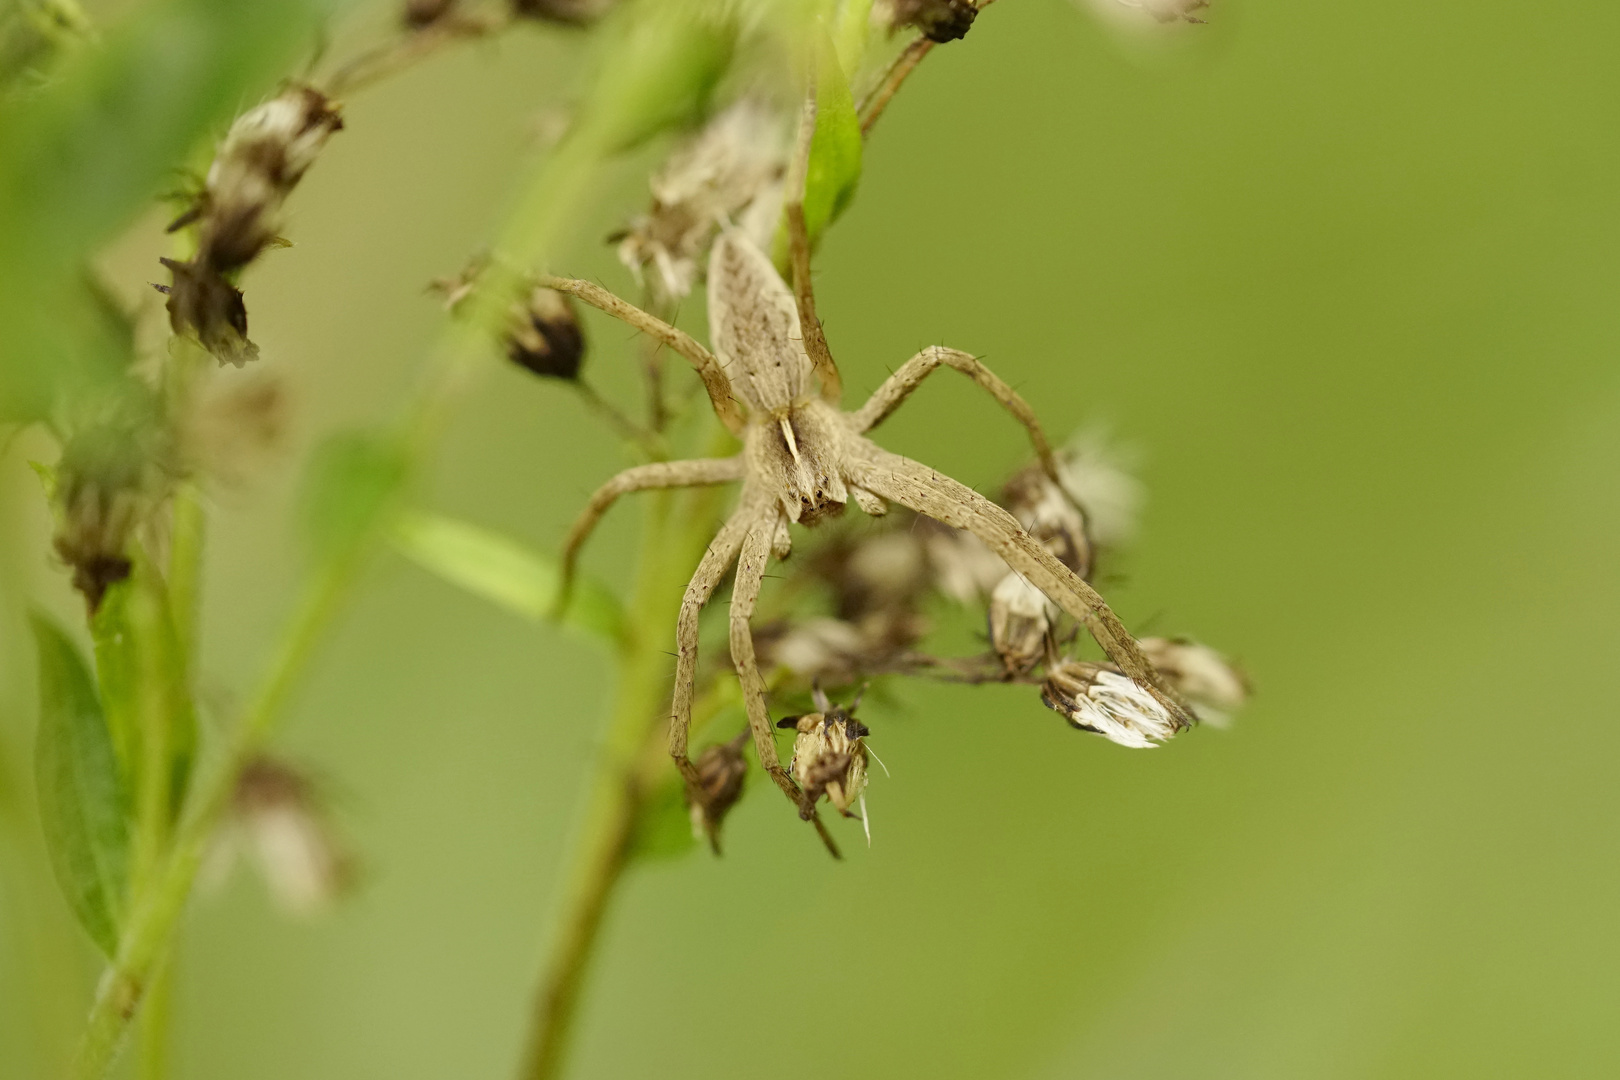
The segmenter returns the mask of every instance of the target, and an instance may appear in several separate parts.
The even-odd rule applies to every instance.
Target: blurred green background
[[[1211,22],[1159,47],[1121,37],[1063,0],[1006,0],[923,66],[877,129],[858,200],[822,249],[817,280],[829,337],[855,393],[930,342],[977,351],[1032,401],[1052,431],[1100,422],[1143,453],[1151,503],[1113,599],[1133,626],[1192,634],[1240,657],[1260,694],[1231,732],[1197,731],[1149,754],[1071,732],[1027,690],[916,685],[862,713],[893,776],[873,781],[874,844],[833,865],[776,799],[750,798],[729,824],[729,855],[636,866],[611,915],[578,1030],[573,1076],[1183,1078],[1598,1076],[1620,1072],[1620,905],[1616,620],[1620,605],[1620,320],[1620,9],[1612,4],[1217,1]],[[506,1077],[513,1069],[610,685],[608,664],[586,644],[502,613],[391,556],[380,561],[303,687],[278,745],[328,778],[366,871],[354,899],[312,925],[283,920],[247,874],[194,904],[179,957],[177,1077],[239,1080]],[[460,51],[349,101],[347,123],[291,202],[293,249],[270,254],[246,284],[264,369],[284,373],[297,395],[293,446],[253,487],[220,493],[208,564],[204,695],[226,708],[260,668],[298,572],[289,511],[301,459],[326,432],[389,417],[411,387],[442,314],[422,290],[483,242],[549,101],[573,82],[580,51],[568,34],[531,33]],[[429,505],[553,546],[588,492],[622,462],[614,440],[558,388],[502,369],[459,414],[435,473]],[[97,970],[9,790],[0,909],[0,1076],[49,1076],[75,1036]],[[5,457],[6,618],[0,753],[22,775],[32,736],[30,650],[15,640],[20,596],[45,596],[66,615],[77,603],[44,555],[49,527],[21,447]],[[882,442],[987,488],[1024,459],[1022,433],[965,381],[941,376],[882,432]],[[643,202],[651,152],[616,166],[558,263],[628,292],[631,281],[599,239]],[[162,218],[156,211],[103,261],[126,296],[156,277]],[[632,338],[594,320],[592,370],[609,388],[631,389]],[[604,577],[631,551],[636,514],[618,510],[587,561]]]

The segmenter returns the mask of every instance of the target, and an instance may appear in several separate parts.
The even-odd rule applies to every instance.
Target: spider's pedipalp
[[[1008,512],[959,482],[910,459],[888,452],[861,438],[858,456],[850,460],[851,481],[907,508],[977,536],[1015,570],[1071,616],[1083,623],[1117,667],[1151,694],[1164,707],[1178,728],[1190,727],[1194,721],[1185,704],[1166,685],[1132,635],[1097,592],[1030,535]]]
[[[711,485],[741,480],[744,474],[744,463],[739,456],[721,459],[697,459],[669,462],[654,462],[623,470],[600,487],[593,495],[570,529],[563,552],[558,593],[554,610],[559,616],[566,608],[571,595],[579,550],[603,515],[621,495],[644,490]]]
[[[1063,485],[1055,456],[1035,413],[1019,394],[974,356],[963,351],[932,345],[910,358],[883,383],[859,409],[849,415],[854,431],[862,435],[887,419],[931,373],[944,365],[965,374],[994,397],[1027,431],[1043,470],[1061,489]]]
[[[543,275],[536,280],[543,287],[568,294],[618,319],[658,340],[688,360],[701,378],[716,415],[732,434],[740,435],[744,428],[744,421],[733,394],[732,385],[714,354],[681,330],[621,299],[603,287],[582,280]]]
[[[761,765],[806,820],[817,819],[817,811],[779,761],[766,698],[766,686],[758,668],[750,625],[762,584],[777,525],[782,517],[781,511],[774,508],[770,515],[758,517],[742,542],[731,603],[729,631],[730,649],[743,693],[746,710]],[[840,856],[824,829],[817,828],[833,855]]]
[[[769,494],[745,487],[739,506],[718,532],[703,556],[685,591],[677,622],[677,660],[673,691],[669,745],[670,754],[686,781],[694,800],[701,795],[701,780],[687,753],[699,644],[699,612],[710,598],[741,549],[745,538],[770,512],[774,517],[775,509]]]

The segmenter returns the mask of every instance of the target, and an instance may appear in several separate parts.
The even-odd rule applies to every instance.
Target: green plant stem
[[[206,532],[206,515],[199,490],[194,480],[180,483],[174,495],[167,580],[169,604],[175,634],[187,673],[195,668],[195,649],[200,593],[201,564]]]
[[[590,807],[569,875],[570,883],[533,1012],[527,1047],[519,1075],[524,1080],[553,1080],[562,1073],[584,981],[606,911],[627,866],[644,809],[661,770],[670,768],[662,747],[666,731],[671,661],[665,645],[677,618],[685,579],[707,541],[719,491],[690,493],[679,512],[671,512],[677,500],[673,493],[661,492],[648,497],[628,641],[620,653],[618,693],[596,769]]]
[[[145,1005],[140,1014],[140,1054],[138,1072],[139,1080],[164,1080],[168,1073],[170,1054],[170,1040],[175,961],[172,955],[160,963],[152,978]]]

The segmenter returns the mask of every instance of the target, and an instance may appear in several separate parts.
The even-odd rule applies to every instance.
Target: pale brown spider
[[[699,614],[734,560],[737,568],[730,612],[730,645],[760,763],[805,819],[814,821],[830,845],[814,808],[779,760],[750,626],[768,560],[790,554],[790,523],[812,528],[825,517],[840,514],[851,499],[870,516],[884,514],[890,501],[975,535],[1071,616],[1083,623],[1116,666],[1162,704],[1179,729],[1193,721],[1177,695],[1164,684],[1133,636],[1092,587],[1028,534],[1011,514],[960,482],[874,444],[865,434],[887,418],[927,376],[942,365],[961,371],[994,396],[1027,430],[1043,468],[1062,487],[1051,448],[1030,406],[1010,387],[968,353],[941,347],[926,348],[903,364],[854,412],[839,409],[842,382],[815,314],[802,206],[793,201],[786,206],[795,289],[790,290],[771,262],[742,231],[724,228],[713,245],[707,275],[712,352],[685,333],[586,281],[545,276],[540,284],[570,294],[648,334],[688,360],[702,379],[717,417],[744,444],[741,453],[728,458],[649,463],[624,470],[596,491],[566,538],[562,572],[564,604],[580,547],[616,498],[633,491],[742,482],[739,504],[710,544],[687,587],[679,614],[669,749],[694,801],[701,801],[701,783],[687,752],[699,642]],[[796,183],[788,191],[803,191],[801,152]]]

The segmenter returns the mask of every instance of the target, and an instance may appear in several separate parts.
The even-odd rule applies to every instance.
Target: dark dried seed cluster
[[[945,43],[963,38],[969,31],[978,13],[977,6],[970,0],[893,0],[891,7],[891,25],[896,28],[909,26],[917,29],[928,39],[936,43]]]
[[[585,353],[585,338],[573,301],[564,294],[552,289],[536,286],[529,291],[526,303],[514,306],[512,325],[505,338],[506,353],[513,362],[539,376],[570,381],[578,379]]]

